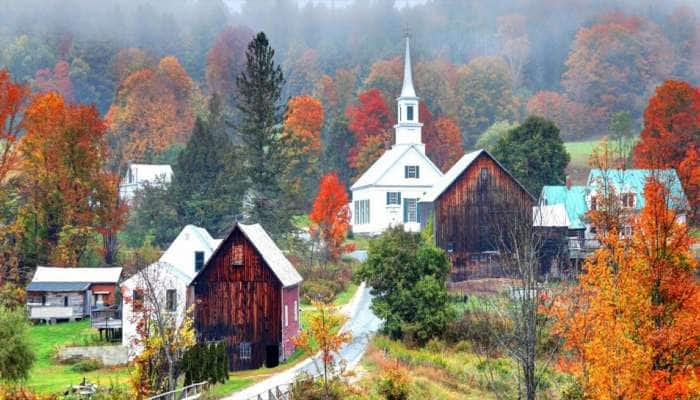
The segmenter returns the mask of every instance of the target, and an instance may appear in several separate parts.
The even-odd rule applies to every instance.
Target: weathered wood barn
[[[117,284],[121,276],[122,268],[73,268],[43,267],[39,266],[36,271],[31,282],[27,288],[28,299],[27,303],[30,319],[47,321],[66,320],[75,320],[90,316],[92,310],[107,307],[116,303],[115,294],[117,290]]]
[[[229,357],[229,369],[234,370],[252,369],[264,366],[273,367],[290,355],[294,349],[291,339],[299,333],[299,288],[302,278],[282,252],[259,224],[247,225],[237,223],[192,281],[195,310],[194,321],[199,341],[225,341]]]
[[[532,207],[535,203],[533,196],[486,150],[478,150],[464,155],[435,185],[432,190],[421,198],[420,207],[421,226],[427,226],[428,220],[432,217],[435,243],[446,251],[452,263],[451,281],[459,281],[474,278],[500,276],[504,273],[498,262],[499,240],[511,223],[531,223]]]

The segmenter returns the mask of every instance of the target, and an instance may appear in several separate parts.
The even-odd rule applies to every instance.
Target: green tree
[[[141,247],[149,235],[153,235],[153,244],[161,248],[166,248],[177,235],[181,228],[178,224],[177,212],[172,206],[173,202],[167,184],[161,183],[155,185],[147,185],[136,192],[128,220],[121,235],[124,244],[133,248]]]
[[[13,382],[26,379],[35,360],[35,356],[30,343],[28,334],[29,326],[26,316],[25,310],[21,308],[17,308],[13,310],[0,306],[0,343],[3,343],[0,347],[0,381],[6,381]]]
[[[444,251],[425,240],[421,234],[405,232],[401,225],[388,230],[380,237],[370,243],[367,261],[361,268],[358,274],[372,289],[373,296],[372,309],[379,317],[385,320],[384,331],[393,338],[404,338],[423,343],[442,332],[453,317],[453,313],[448,304],[447,290],[445,284],[449,270],[449,263]]]
[[[505,138],[501,139],[493,150],[492,155],[498,160],[524,185],[531,194],[538,196],[543,186],[549,184],[558,184],[565,181],[565,169],[571,157],[567,152],[561,139],[558,128],[553,122],[537,116],[530,116],[518,127],[509,131]]]
[[[265,34],[261,31],[250,43],[246,52],[246,67],[236,80],[240,96],[236,107],[238,114],[237,133],[240,139],[240,156],[243,166],[243,176],[247,177],[249,185],[243,203],[244,218],[249,222],[261,224],[275,239],[291,231],[292,226],[285,199],[285,187],[283,176],[278,172],[283,170],[285,165],[281,131],[282,109],[279,103],[284,77],[281,68],[273,61],[275,52],[270,46]]]
[[[194,224],[205,228],[214,234],[221,234],[233,223],[240,207],[240,191],[234,189],[238,180],[238,176],[232,142],[225,132],[225,124],[223,120],[222,105],[216,93],[210,101],[207,119],[197,118],[190,138],[186,146],[178,156],[174,169],[172,182],[170,186],[172,206],[176,211],[180,225]]]
[[[608,128],[614,147],[617,156],[625,167],[631,167],[631,154],[634,143],[633,138],[633,128],[631,115],[625,111],[615,112],[611,117]]]
[[[508,121],[498,121],[493,124],[485,131],[480,135],[475,145],[475,148],[480,149],[485,149],[492,152],[493,150],[501,139],[505,137],[509,131],[517,127],[518,123],[511,123]]]

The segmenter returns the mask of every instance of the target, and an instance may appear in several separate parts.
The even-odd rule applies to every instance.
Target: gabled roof
[[[571,186],[567,189],[565,185],[557,186],[548,185],[543,187],[542,191],[541,200],[542,205],[549,206],[560,204],[564,206],[569,222],[569,229],[584,229],[585,225],[582,219],[588,210],[586,200],[587,188],[584,186]]]
[[[32,282],[27,286],[27,291],[32,292],[72,292],[76,291],[78,292],[87,290],[91,284],[88,282]]]
[[[158,261],[170,263],[188,276],[193,276],[195,272],[194,259],[194,251],[202,251],[205,253],[205,257],[210,256],[217,246],[219,242],[211,236],[206,229],[193,225],[186,225],[181,231],[162,255]]]
[[[644,205],[644,200],[643,191],[648,178],[655,177],[669,188],[671,197],[672,197],[670,207],[680,204],[685,204],[685,195],[676,171],[673,169],[653,170],[649,169],[611,169],[607,170],[595,169],[591,169],[588,179],[588,187],[591,189],[604,179],[607,179],[608,184],[612,185],[617,193],[626,192],[634,192],[636,197],[635,208],[640,210]]]
[[[547,205],[533,206],[533,225],[543,227],[569,227],[570,223],[564,204],[556,204],[552,205]]]
[[[274,242],[260,224],[245,225],[237,222],[236,224],[227,236],[227,239],[222,240],[202,269],[193,277],[193,281],[204,271],[208,268],[210,260],[211,262],[221,250],[222,246],[235,231],[238,228],[251,243],[260,254],[266,263],[275,275],[280,281],[283,287],[293,286],[299,284],[303,279],[299,273]]]
[[[372,164],[368,170],[364,172],[362,176],[351,186],[351,190],[353,190],[372,185],[376,183],[406,154],[410,151],[413,150],[426,160],[429,165],[433,168],[442,176],[442,172],[440,170],[423,152],[419,150],[417,144],[411,145],[394,145],[391,149],[387,151],[377,160]]]
[[[502,169],[527,193],[532,197],[525,187],[485,149],[479,149],[465,154],[452,166],[448,172],[443,175],[440,179],[426,195],[419,200],[422,202],[433,202],[439,198],[480,155],[484,154],[491,158]]]
[[[191,275],[187,274],[179,268],[166,261],[157,261],[145,267],[146,269],[150,269],[157,268],[164,270],[171,274],[186,285],[190,284],[193,278]],[[130,285],[132,280],[139,277],[140,272],[135,273],[121,283],[120,286],[124,287],[128,287]],[[148,274],[149,272],[145,272]]]
[[[47,267],[38,266],[31,283],[44,282],[75,282],[98,283],[117,283],[121,277],[122,268],[118,267],[112,268],[75,268]]]

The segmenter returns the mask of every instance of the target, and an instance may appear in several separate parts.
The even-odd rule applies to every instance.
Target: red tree
[[[312,211],[309,216],[314,225],[309,229],[312,236],[318,236],[322,242],[325,255],[324,260],[334,262],[345,252],[352,250],[352,246],[343,244],[350,226],[350,211],[348,206],[349,200],[348,195],[343,184],[339,180],[335,172],[330,172],[322,177],[318,194],[313,205]]]
[[[655,94],[650,100],[644,114],[644,128],[641,133],[640,140],[634,148],[633,157],[635,166],[639,168],[674,168],[678,172],[692,210],[697,208],[700,203],[700,191],[698,191],[700,170],[697,159],[698,151],[700,151],[700,89],[682,81],[668,80],[657,88]]]
[[[206,63],[206,79],[210,92],[217,92],[226,98],[227,102],[232,106],[236,91],[236,78],[243,70],[246,62],[245,53],[248,44],[254,36],[254,32],[250,29],[246,27],[229,27],[217,36],[212,47],[207,54]]]
[[[62,60],[57,62],[52,72],[49,68],[37,70],[34,85],[39,92],[48,92],[53,91],[60,94],[68,101],[73,101],[73,87],[69,76],[70,70],[69,64],[65,61]]]
[[[0,184],[2,184],[10,171],[14,169],[18,161],[18,157],[16,149],[17,136],[22,128],[21,120],[21,116],[30,94],[30,88],[26,85],[16,83],[12,81],[9,73],[6,69],[0,69]]]
[[[431,112],[425,104],[421,102],[419,105],[419,114],[423,127],[423,140],[426,145],[426,152],[428,156],[441,170],[446,171],[461,157],[463,153],[462,142],[459,128],[454,120],[446,116],[442,116],[435,119]]]
[[[374,161],[380,157],[384,148],[381,144],[389,141],[391,137],[390,129],[394,124],[386,104],[379,89],[371,89],[362,93],[358,96],[359,104],[355,106],[349,106],[345,112],[349,122],[348,128],[355,135],[355,145],[351,150],[348,158],[350,163],[356,170],[358,174],[363,173]],[[368,149],[372,149],[371,155],[367,153]]]

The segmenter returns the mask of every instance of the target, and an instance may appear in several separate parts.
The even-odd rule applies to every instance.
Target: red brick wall
[[[96,292],[108,292],[109,294],[105,296],[105,305],[114,305],[115,298],[115,294],[116,286],[113,284],[92,284],[90,289],[93,294]],[[90,300],[92,304],[92,299],[90,299]]]
[[[295,349],[291,339],[299,333],[300,322],[299,321],[300,313],[298,312],[299,302],[299,285],[285,288],[282,289],[282,309],[281,313],[282,321],[282,358],[285,359],[291,355]],[[285,304],[288,312],[287,323],[285,327]],[[295,312],[295,306],[297,311]]]

